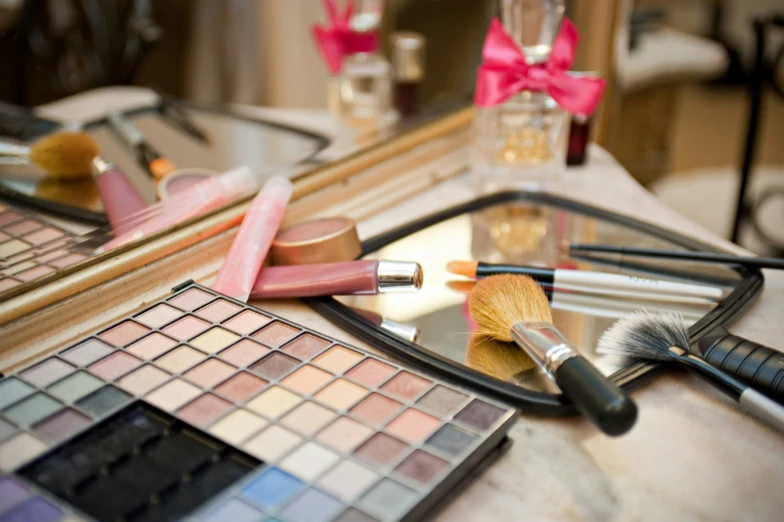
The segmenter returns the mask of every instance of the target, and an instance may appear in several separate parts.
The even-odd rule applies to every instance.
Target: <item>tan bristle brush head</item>
[[[58,132],[45,137],[31,145],[29,157],[31,162],[45,171],[50,177],[63,179],[89,177],[91,174],[90,165],[92,161],[99,153],[98,145],[91,136],[83,133],[63,132]]]
[[[534,362],[527,354],[516,345],[506,343],[481,335],[473,335],[470,340],[466,352],[465,363],[468,367],[506,382],[513,376],[534,367]]]
[[[529,276],[519,275],[495,275],[483,279],[475,284],[469,298],[469,310],[471,316],[478,326],[478,333],[506,342],[513,341],[510,333],[512,326],[518,321],[543,321],[552,323],[552,316],[548,300],[540,285]]]

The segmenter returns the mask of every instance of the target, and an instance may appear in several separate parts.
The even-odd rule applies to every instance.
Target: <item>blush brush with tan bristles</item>
[[[476,283],[469,297],[469,308],[471,316],[478,326],[477,333],[506,342],[515,341],[558,386],[564,394],[587,417],[607,435],[620,435],[632,428],[637,416],[637,408],[634,402],[613,382],[598,370],[572,346],[569,342],[552,324],[551,312],[547,298],[540,286],[531,277],[515,275],[489,276]]]

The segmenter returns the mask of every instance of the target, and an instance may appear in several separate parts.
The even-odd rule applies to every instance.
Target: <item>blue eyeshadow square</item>
[[[265,471],[242,489],[243,495],[255,502],[264,507],[271,508],[279,507],[292,497],[301,486],[302,482],[296,478],[284,472],[277,468],[272,467]]]
[[[264,515],[259,511],[244,502],[234,498],[231,498],[209,513],[206,517],[202,518],[202,522],[224,522],[228,521],[235,522],[259,522]]]
[[[331,519],[342,507],[340,502],[331,496],[317,489],[308,489],[308,490],[288,505],[283,512],[286,519],[295,522],[324,522]]]

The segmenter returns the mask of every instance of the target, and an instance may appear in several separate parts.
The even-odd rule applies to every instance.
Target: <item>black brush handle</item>
[[[563,392],[577,407],[586,416],[606,434],[613,436],[621,435],[629,430],[635,423],[637,416],[637,405],[615,383],[605,376],[586,359],[578,355],[569,358],[559,365],[554,375],[556,383]]]
[[[735,377],[779,403],[784,405],[784,353],[729,333],[725,328],[719,327],[701,339],[697,345],[703,358],[710,364]]]

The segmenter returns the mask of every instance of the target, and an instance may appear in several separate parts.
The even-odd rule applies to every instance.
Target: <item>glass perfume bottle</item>
[[[362,123],[371,120],[385,120],[389,115],[391,107],[391,93],[392,67],[388,60],[381,54],[376,45],[360,45],[366,48],[359,52],[347,52],[343,57],[342,66],[339,72],[330,76],[328,80],[328,109],[349,123]],[[358,0],[355,4],[355,9],[348,22],[348,28],[355,33],[351,36],[357,40],[373,40],[381,25],[384,0]]]
[[[475,185],[482,193],[511,188],[537,189],[556,181],[565,168],[566,150],[568,137],[569,115],[545,92],[523,90],[497,106],[476,106],[476,134],[473,172]],[[501,0],[501,20],[504,27],[521,49],[529,66],[547,62],[564,13],[564,0]]]

